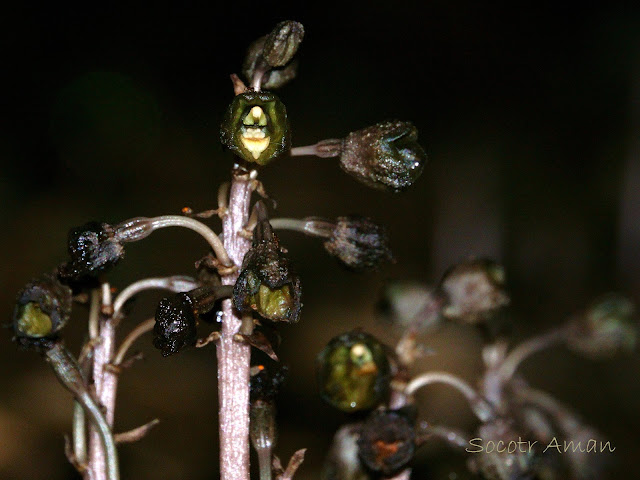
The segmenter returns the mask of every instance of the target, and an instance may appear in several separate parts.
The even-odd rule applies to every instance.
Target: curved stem
[[[196,280],[191,277],[185,276],[179,276],[174,276],[142,279],[133,283],[123,290],[116,298],[113,304],[114,314],[115,319],[119,316],[125,303],[134,296],[143,291],[153,289],[163,289],[178,293],[191,290],[197,288],[199,284]]]
[[[492,406],[478,394],[476,390],[463,380],[456,376],[446,372],[427,372],[411,380],[405,390],[406,395],[411,395],[424,386],[436,383],[443,383],[453,387],[462,393],[468,401],[471,408],[475,415],[482,421],[486,421],[494,416],[494,410]]]
[[[155,230],[168,227],[183,227],[194,231],[202,236],[210,245],[219,261],[227,267],[231,267],[233,263],[228,254],[222,242],[219,238],[208,226],[203,223],[191,218],[175,215],[166,215],[149,219],[151,223],[152,230]]]
[[[85,410],[78,400],[75,400],[74,403],[72,429],[73,452],[76,461],[80,464],[86,464],[87,458],[86,426]]]
[[[192,218],[178,215],[165,215],[151,218],[139,217],[127,220],[115,226],[115,236],[117,240],[124,243],[142,240],[156,230],[168,227],[183,227],[194,231],[199,234],[207,241],[222,264],[228,267],[233,265],[221,241],[218,237],[208,226],[201,222]]]
[[[435,437],[444,440],[452,447],[464,449],[468,447],[470,439],[468,434],[452,428],[440,425],[430,425],[423,421],[420,426],[419,434],[426,436],[425,440],[431,437]]]
[[[112,365],[117,366],[122,363],[128,350],[131,346],[139,337],[148,332],[152,331],[155,324],[155,318],[150,318],[140,323],[128,334],[122,342],[111,363]]]
[[[533,354],[537,352],[550,347],[565,340],[567,332],[566,328],[560,328],[542,335],[534,337],[522,343],[509,353],[502,364],[498,368],[497,377],[501,379],[503,383],[511,379],[519,366],[523,361]]]
[[[61,343],[57,343],[45,353],[45,358],[52,367],[58,378],[68,391],[69,390],[91,419],[99,434],[106,456],[105,472],[107,480],[119,480],[119,472],[117,451],[111,430],[97,403],[89,393],[76,361]]]

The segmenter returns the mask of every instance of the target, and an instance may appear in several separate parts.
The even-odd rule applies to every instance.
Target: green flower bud
[[[418,133],[416,128],[411,123],[395,120],[380,123],[370,127],[350,133],[344,140],[340,161],[342,169],[364,184],[374,188],[395,192],[404,191],[414,183],[422,172],[427,157],[421,146],[417,143]]]
[[[248,91],[236,96],[230,105],[221,127],[221,142],[237,155],[249,162],[265,165],[289,151],[290,147],[290,133],[285,105],[273,94],[269,92],[260,92]]]
[[[371,413],[362,425],[357,443],[359,457],[362,462],[370,471],[387,477],[395,475],[406,468],[413,458],[416,450],[415,439],[415,429],[412,421],[400,412],[387,410],[379,410]]]
[[[629,299],[616,294],[610,294],[592,303],[586,312],[573,320],[569,333],[568,345],[573,350],[593,358],[609,357],[617,353],[628,353],[634,350],[638,332],[638,324],[635,314],[635,306]]]
[[[333,406],[343,411],[350,412],[372,409],[384,401],[388,394],[391,375],[390,365],[383,345],[374,337],[364,332],[354,331],[333,338],[317,357],[318,381],[321,397]]]
[[[70,317],[72,305],[72,292],[67,286],[63,285],[52,275],[44,275],[43,277],[31,281],[19,292],[13,314],[13,321],[14,339],[21,347],[43,350],[50,348],[58,337],[58,333],[65,325]]]
[[[355,215],[344,217],[339,217],[329,239],[324,244],[325,249],[332,255],[338,258],[344,265],[354,270],[369,270],[377,268],[384,261],[392,258],[388,243],[388,239],[385,228],[372,222],[369,218]]]
[[[253,232],[253,245],[244,258],[241,272],[234,286],[233,297],[235,307],[242,313],[250,313],[254,311],[268,320],[294,323],[298,321],[301,307],[301,289],[299,277],[292,271],[289,260],[284,254],[274,233],[267,220],[258,222]]]
[[[484,259],[472,259],[454,266],[443,275],[439,288],[446,298],[445,305],[442,312],[445,317],[473,324],[481,323],[492,317],[495,312],[510,302],[509,298],[504,290],[505,274],[502,266],[490,260]]]

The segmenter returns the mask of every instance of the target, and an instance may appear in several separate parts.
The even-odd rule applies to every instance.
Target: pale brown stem
[[[504,384],[512,378],[520,364],[526,359],[537,352],[548,348],[567,339],[567,328],[559,328],[547,333],[532,338],[522,343],[509,353],[502,364],[499,368],[498,374]]]
[[[234,335],[239,332],[243,319],[234,309],[231,300],[224,300],[223,305],[223,312],[221,336],[217,346],[219,402],[220,456],[220,480],[249,480],[249,411],[250,345],[234,340]],[[252,189],[249,175],[234,170],[229,199],[228,213],[223,220],[223,230],[224,246],[232,262],[240,268],[244,257],[252,242],[239,234],[248,220]],[[224,285],[234,285],[238,275],[237,271],[221,278]]]
[[[153,330],[155,323],[155,318],[150,318],[137,325],[124,339],[121,344],[111,363],[113,366],[117,366],[121,365],[128,350],[137,339],[144,334]]]
[[[114,352],[115,342],[115,326],[110,312],[112,305],[110,287],[109,283],[102,283],[102,316],[99,326],[98,341],[95,346],[93,360],[93,378],[96,397],[104,413],[104,417],[109,428],[113,427],[115,403],[115,397],[117,382],[117,375],[105,368],[110,362]],[[90,428],[89,445],[88,473],[91,480],[105,480],[105,466],[107,462],[99,432],[93,427]]]

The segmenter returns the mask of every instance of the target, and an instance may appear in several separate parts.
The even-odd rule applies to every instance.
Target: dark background
[[[394,196],[367,189],[343,174],[333,159],[283,159],[260,173],[267,189],[278,201],[279,216],[366,214],[389,226],[396,262],[373,274],[359,275],[341,270],[314,241],[288,233],[281,235],[303,278],[305,307],[300,324],[283,328],[280,355],[293,374],[279,401],[280,444],[277,453],[286,460],[296,448],[310,448],[298,479],[316,478],[333,431],[347,418],[321,403],[314,392],[314,356],[332,336],[361,325],[392,343],[396,335],[375,319],[373,307],[382,284],[393,277],[435,283],[447,266],[470,255],[490,255],[505,264],[512,296],[513,335],[518,340],[557,324],[603,292],[616,289],[640,301],[640,138],[640,11],[618,2],[576,3],[433,1],[413,4],[400,2],[284,5],[273,2],[142,7],[60,2],[7,8],[0,22],[2,77],[0,144],[1,296],[2,318],[9,322],[14,296],[25,282],[65,260],[67,229],[95,218],[113,223],[130,217],[177,213],[185,204],[197,210],[213,208],[218,184],[226,179],[233,159],[218,142],[219,119],[233,96],[228,75],[239,71],[246,46],[282,19],[297,19],[307,27],[298,79],[278,92],[288,108],[295,146],[337,136],[390,117],[413,121],[430,158],[421,180],[406,194]],[[163,421],[144,441],[120,448],[123,478],[217,478],[216,375],[214,349],[192,350],[164,360],[145,339],[140,345],[147,358],[122,376],[115,429],[126,430],[158,416]],[[69,431],[71,400],[36,354],[16,351],[7,329],[2,337],[0,380],[0,479],[73,478],[63,455],[63,434]],[[635,474],[637,467],[640,392],[638,355],[599,362],[581,359],[559,348],[534,357],[522,369],[533,384],[552,392],[600,430],[613,445],[612,479]],[[127,257],[110,277],[119,289],[144,276],[187,274],[206,247],[193,233],[166,230],[127,248]],[[473,383],[481,369],[477,333],[450,325],[424,341],[438,352],[419,367],[452,370]],[[420,395],[420,417],[473,431],[476,425],[463,399],[446,388],[433,387]],[[465,478],[464,458],[437,444],[426,447],[417,462],[416,478]],[[160,295],[147,294],[136,304],[120,333],[151,314]],[[86,311],[79,307],[65,339],[76,352],[84,335]]]

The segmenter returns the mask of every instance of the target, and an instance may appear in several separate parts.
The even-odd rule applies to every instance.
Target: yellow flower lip
[[[247,131],[243,133],[241,137],[241,141],[244,147],[250,152],[254,159],[258,159],[263,152],[267,149],[270,143],[270,136],[265,136],[264,132],[258,129],[247,129]],[[259,138],[259,134],[262,134],[263,138]],[[255,130],[258,133],[254,133]]]

